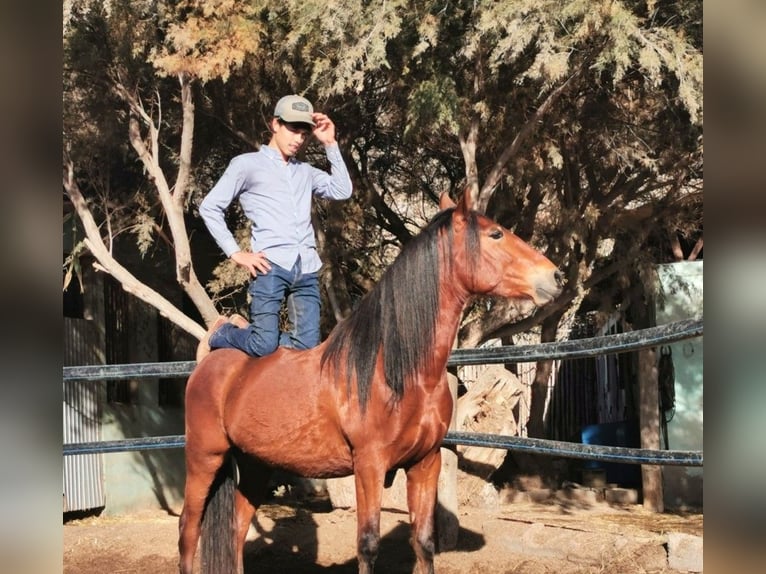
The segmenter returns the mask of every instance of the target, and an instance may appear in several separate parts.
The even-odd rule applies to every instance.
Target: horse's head
[[[473,263],[455,267],[456,276],[470,293],[496,295],[510,298],[531,300],[537,307],[548,303],[562,292],[563,275],[549,259],[508,230],[490,219],[470,209],[470,194],[466,190],[457,206],[445,193],[441,197],[439,206],[443,209],[454,207],[452,227],[454,235],[452,247],[453,251],[453,262],[460,260]],[[474,239],[467,238],[465,234],[474,234]],[[465,249],[476,253],[460,253]]]

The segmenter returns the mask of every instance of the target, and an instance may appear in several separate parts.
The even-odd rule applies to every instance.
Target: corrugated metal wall
[[[626,421],[636,419],[636,366],[634,353],[617,353],[579,359],[561,361],[560,369],[550,390],[550,400],[547,424],[549,439],[580,442],[582,428],[588,425]],[[625,329],[624,319],[615,314],[600,327],[596,327],[593,318],[585,316],[573,328],[570,339],[599,337],[623,333]]]
[[[63,336],[64,366],[105,364],[105,349],[103,275],[95,272],[86,258],[82,263],[83,282],[87,287],[82,293],[78,280],[73,281],[64,294],[64,331]],[[105,392],[103,383],[97,381],[63,382],[63,443],[101,441],[102,408]],[[63,456],[63,512],[89,510],[105,507],[104,468],[103,454]]]
[[[186,360],[194,356],[197,340],[168,322],[164,325],[158,321],[158,311],[125,293],[120,284],[108,275],[94,272],[92,266],[83,261],[85,291],[81,293],[78,282],[64,292],[64,365],[119,364],[161,361]],[[183,432],[183,401],[186,377],[158,382],[147,379],[107,381],[66,382],[63,389],[63,439],[65,443],[94,442],[141,435],[154,436]],[[151,490],[140,491],[144,482],[156,479],[150,466],[132,465],[132,457],[101,453],[63,457],[64,512],[129,508],[156,497]],[[136,480],[123,480],[129,474]],[[173,478],[173,469],[166,473]]]
[[[101,440],[101,405],[104,393],[103,384],[97,381],[63,382],[63,443],[86,442]],[[105,506],[103,454],[68,455],[63,458],[63,481],[64,511],[88,510]],[[103,351],[102,336],[94,322],[84,319],[64,318],[64,365],[103,364]]]
[[[598,413],[597,420],[588,423],[605,423],[620,422],[637,419],[638,413],[635,394],[637,389],[636,383],[637,377],[636,357],[635,353],[620,353],[600,356],[596,358],[597,399]],[[599,337],[620,334],[625,332],[625,319],[615,314],[593,335]]]
[[[583,358],[560,361],[560,367],[555,383],[549,393],[550,398],[547,421],[549,438],[562,441],[580,442],[580,434],[583,426],[597,420],[597,409],[594,399],[597,385],[594,358]]]

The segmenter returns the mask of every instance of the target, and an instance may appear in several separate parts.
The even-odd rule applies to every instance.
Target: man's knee
[[[248,354],[258,357],[259,356],[264,356],[272,353],[277,349],[279,340],[279,335],[278,333],[273,336],[263,336],[263,334],[253,333],[248,340]]]

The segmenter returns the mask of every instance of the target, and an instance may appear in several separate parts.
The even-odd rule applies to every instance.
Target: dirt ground
[[[490,508],[469,507],[460,509],[458,543],[454,549],[437,553],[434,570],[440,574],[484,573],[503,574],[594,574],[598,573],[643,574],[676,574],[663,562],[665,537],[670,531],[703,536],[703,518],[701,514],[652,514],[637,505],[611,506],[605,503],[581,507],[551,498],[543,503],[523,502],[506,503]],[[261,508],[256,528],[251,529],[245,563],[245,573],[356,574],[357,568],[354,546],[356,522],[354,510],[333,509],[326,500],[275,502]],[[64,574],[157,574],[177,572],[177,516],[159,510],[118,517],[94,516],[64,521]],[[413,572],[414,555],[409,545],[409,523],[407,513],[395,508],[384,508],[381,521],[381,547],[375,571],[395,574]]]

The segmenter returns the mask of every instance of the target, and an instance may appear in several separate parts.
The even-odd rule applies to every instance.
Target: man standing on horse
[[[316,249],[315,233],[311,220],[311,196],[337,200],[348,199],[352,193],[352,184],[335,136],[335,124],[326,114],[315,112],[309,100],[297,95],[288,95],[278,101],[269,125],[271,136],[269,143],[255,152],[246,153],[233,158],[219,180],[200,204],[200,213],[207,228],[222,251],[236,263],[248,269],[252,276],[250,286],[250,322],[240,316],[217,319],[199,345],[196,358],[199,362],[212,348],[237,348],[253,356],[268,355],[280,345],[300,349],[312,348],[320,342],[320,294],[318,272],[322,264]],[[225,212],[236,198],[251,223],[251,251],[242,250],[226,225]],[[323,146],[331,168],[329,173],[296,159],[296,155],[313,134]],[[290,332],[279,332],[279,314],[285,299],[291,324]]]

